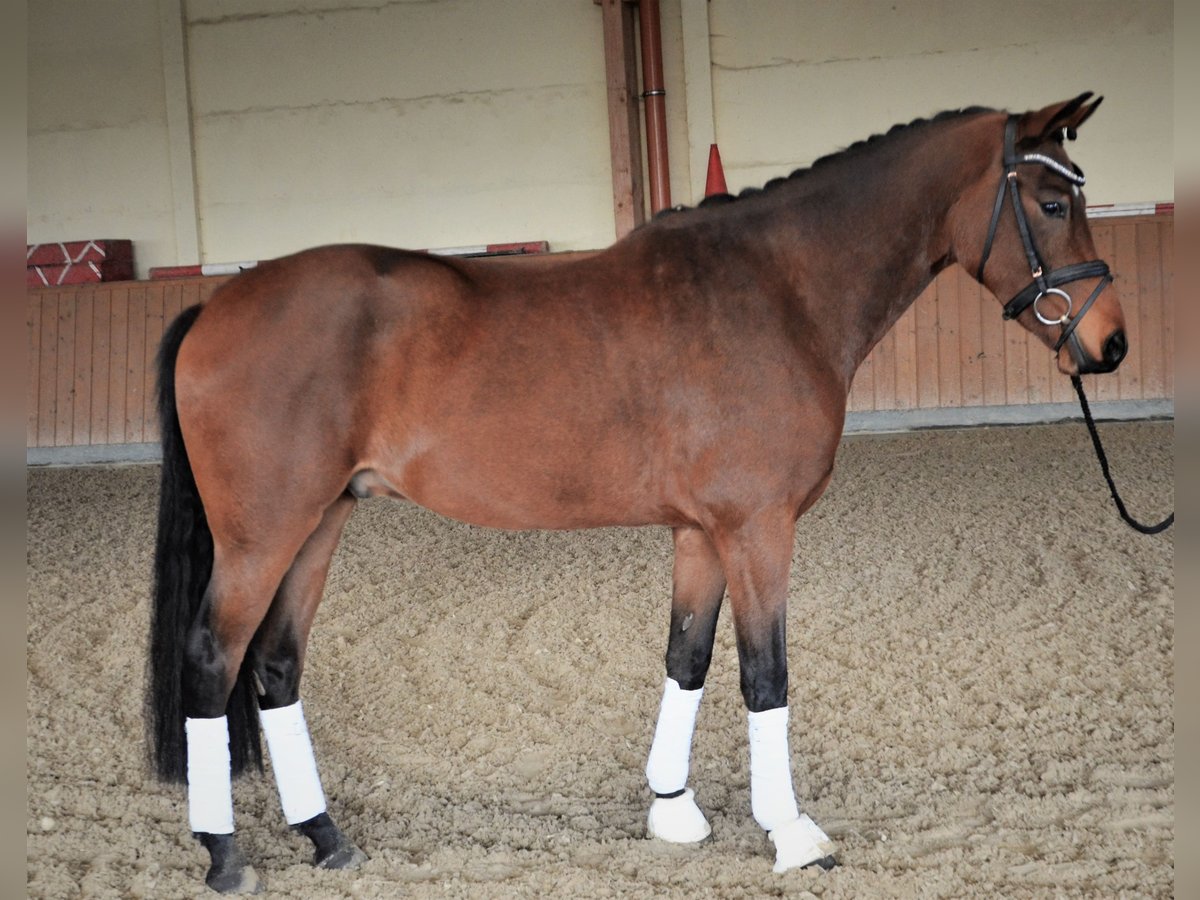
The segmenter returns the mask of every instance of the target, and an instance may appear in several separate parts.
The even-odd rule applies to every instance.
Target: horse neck
[[[983,177],[989,164],[990,129],[978,117],[924,125],[920,133],[881,140],[880,144],[821,165],[782,189],[773,213],[776,223],[764,226],[774,260],[790,283],[795,312],[822,334],[831,359],[845,376],[847,390],[855,372],[871,350],[942,269],[955,262],[953,212],[960,197]]]

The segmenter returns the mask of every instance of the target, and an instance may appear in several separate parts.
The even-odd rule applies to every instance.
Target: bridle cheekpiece
[[[1018,116],[1010,115],[1007,120],[1004,135],[1003,174],[997,191],[982,257],[975,278],[982,283],[984,269],[990,255],[1002,211],[1006,185],[1033,280],[1005,304],[1003,314],[1005,319],[1015,318],[1032,305],[1038,320],[1046,325],[1060,325],[1064,329],[1054,347],[1056,352],[1070,339],[1073,352],[1079,361],[1087,358],[1074,333],[1079,322],[1090,309],[1102,291],[1113,279],[1107,264],[1100,260],[1072,264],[1047,272],[1034,244],[1029,223],[1020,199],[1017,174],[1018,166],[1026,164],[1039,164],[1047,167],[1077,186],[1083,185],[1085,180],[1081,170],[1069,168],[1051,157],[1038,153],[1016,154],[1015,149]],[[1101,279],[1078,313],[1072,316],[1073,298],[1059,286],[1078,280],[1096,277]],[[1059,318],[1048,318],[1039,307],[1039,302],[1048,295],[1060,296],[1066,303],[1066,310]]]

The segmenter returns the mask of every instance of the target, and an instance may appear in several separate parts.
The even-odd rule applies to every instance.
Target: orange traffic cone
[[[708,197],[718,194],[727,194],[728,190],[717,144],[713,143],[710,147],[706,184],[704,197]]]

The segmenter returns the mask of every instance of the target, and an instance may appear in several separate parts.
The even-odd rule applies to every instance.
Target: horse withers
[[[1065,374],[1113,370],[1126,351],[1122,314],[1089,234],[1079,172],[1063,148],[1100,102],[1084,95],[1019,115],[972,107],[895,127],[765,187],[660,216],[597,255],[496,264],[364,245],[321,247],[261,265],[232,279],[203,307],[186,310],[163,337],[159,372],[163,459],[148,695],[151,742],[159,775],[187,783],[190,828],[212,855],[207,884],[221,891],[254,890],[259,881],[235,843],[230,775],[263,763],[258,731],[265,734],[286,820],[314,841],[317,866],[352,867],[365,858],[328,813],[299,692],[310,628],[341,531],[358,498],[377,495],[406,499],[465,522],[508,529],[567,529],[619,525],[663,525],[673,529],[675,555],[664,690],[646,772],[651,791],[648,834],[682,844],[704,839],[711,831],[688,783],[691,740],[723,598],[729,595],[748,719],[752,814],[775,846],[775,870],[832,863],[833,843],[795,801],[789,752],[785,608],[795,523],[829,484],[852,378],[871,349],[941,269],[960,263],[1006,304],[1005,314],[1042,338]]]

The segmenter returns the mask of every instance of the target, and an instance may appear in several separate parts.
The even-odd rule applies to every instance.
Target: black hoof
[[[211,865],[205,879],[207,885],[216,892],[228,894],[256,894],[262,891],[262,885],[253,867],[249,865],[237,845],[232,834],[224,835],[200,833],[195,835],[210,853]]]
[[[294,827],[310,839],[315,847],[313,863],[317,868],[332,869],[356,869],[368,859],[367,855],[346,837],[325,812]]]
[[[347,841],[344,845],[337,848],[330,853],[322,857],[318,854],[314,854],[314,865],[319,868],[328,869],[342,869],[351,870],[356,869],[369,859],[365,853],[351,842]]]
[[[839,865],[834,855],[830,855],[816,860],[801,868],[807,868],[813,866],[819,867],[823,870],[828,871],[834,869]]]

